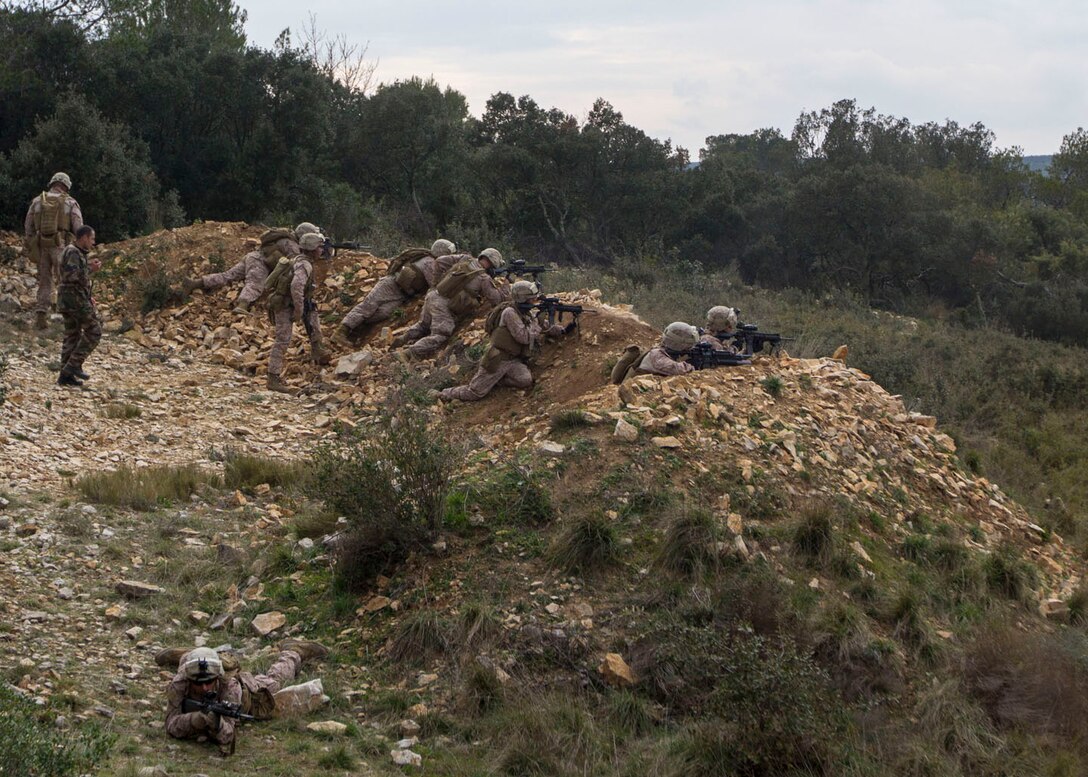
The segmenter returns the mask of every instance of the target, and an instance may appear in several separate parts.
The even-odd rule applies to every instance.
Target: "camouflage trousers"
[[[413,355],[423,358],[434,354],[449,340],[456,326],[456,319],[450,308],[449,300],[433,290],[426,296],[419,320],[404,335],[406,341],[411,343],[409,349]]]
[[[293,305],[275,312],[274,317],[274,342],[269,356],[268,371],[269,375],[281,375],[283,370],[284,358],[293,336]],[[315,309],[309,313],[309,322],[312,332],[309,336],[312,351],[317,351],[321,349],[322,337],[318,313]]]
[[[61,373],[71,373],[81,369],[87,357],[98,345],[102,333],[101,324],[93,308],[82,308],[75,311],[62,311],[64,330],[61,358]]]
[[[365,324],[376,323],[388,319],[394,310],[409,299],[391,275],[381,279],[359,304],[355,305],[342,320],[341,325],[351,330]]]
[[[259,256],[248,255],[239,262],[224,272],[202,276],[201,285],[204,290],[214,290],[244,279],[245,283],[237,299],[241,302],[252,303],[260,297],[264,289],[264,285],[269,273],[269,268]]]
[[[463,401],[477,401],[482,399],[498,385],[502,385],[517,388],[528,388],[532,386],[533,380],[529,367],[519,359],[512,359],[500,363],[494,371],[489,371],[481,367],[466,385],[444,389],[440,394],[442,399],[455,399]]]
[[[272,718],[275,708],[274,695],[296,677],[302,662],[300,655],[293,651],[284,651],[279,654],[276,660],[264,674],[254,675],[241,672],[239,679],[244,689],[243,696],[243,708],[248,714],[252,714],[260,719]]]
[[[42,247],[38,258],[37,275],[38,288],[35,308],[36,312],[48,312],[54,302],[54,276],[59,271],[61,259],[65,246],[55,246],[53,247]]]

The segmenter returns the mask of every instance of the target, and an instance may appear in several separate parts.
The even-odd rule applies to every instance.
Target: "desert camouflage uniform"
[[[48,313],[53,301],[53,277],[59,270],[62,255],[67,244],[71,242],[75,233],[83,224],[82,212],[78,203],[71,195],[67,195],[58,223],[58,234],[52,239],[53,245],[38,245],[37,273],[38,289],[35,310],[40,313]],[[42,208],[41,197],[37,196],[31,203],[27,212],[24,224],[24,233],[29,247],[33,241],[39,241],[37,220]],[[49,194],[65,194],[62,186],[50,187]]]
[[[255,675],[245,672],[224,676],[218,680],[215,690],[218,701],[241,705],[242,712],[263,719],[270,717],[274,707],[273,695],[296,677],[302,662],[299,653],[289,650],[281,653],[267,672],[262,675]],[[182,713],[182,703],[189,691],[190,684],[183,671],[178,670],[167,689],[167,708],[165,726],[167,733],[174,738],[185,739],[206,736],[221,746],[230,747],[234,744],[237,719],[218,715],[218,728],[213,731],[207,730],[205,723],[209,716],[203,712]]]
[[[733,345],[732,336],[733,333],[713,333],[705,332],[700,338],[698,342],[708,344],[716,351],[725,351],[729,353],[738,353],[737,348]],[[722,336],[717,338],[715,334]]]
[[[342,321],[342,326],[348,329],[355,329],[365,324],[376,323],[387,319],[397,307],[401,306],[416,294],[398,285],[395,275],[383,277],[361,302],[352,308]],[[439,257],[425,257],[411,264],[422,274],[426,281],[427,287],[431,288],[456,262],[470,257],[464,254],[452,254]]]
[[[693,366],[689,363],[675,359],[660,345],[649,350],[642,358],[635,369],[636,374],[654,374],[667,376],[685,374],[694,370]]]
[[[440,394],[441,399],[455,399],[463,401],[476,401],[482,399],[496,386],[503,385],[519,388],[529,388],[533,381],[530,370],[525,360],[533,351],[542,335],[558,336],[566,331],[564,325],[554,324],[546,330],[542,330],[535,316],[520,312],[515,305],[511,305],[502,311],[498,325],[492,334],[491,341],[478,370],[468,384],[443,390]]]
[[[256,250],[246,254],[242,260],[224,272],[206,275],[201,278],[200,288],[207,290],[214,290],[244,279],[244,286],[238,297],[238,301],[251,304],[260,297],[264,289],[264,285],[271,269],[275,264],[275,260],[269,262],[260,251]]]
[[[299,253],[295,261],[289,301],[284,307],[274,313],[274,343],[269,357],[268,374],[278,376],[282,374],[285,354],[293,334],[293,321],[301,320],[307,299],[312,299],[312,282],[313,266],[309,260]],[[316,310],[311,310],[308,317],[310,331],[309,335],[312,352],[316,355],[322,351],[322,338],[319,315]]]
[[[90,275],[86,254],[77,245],[73,244],[64,248],[60,266],[60,281],[57,297],[58,310],[62,313],[64,321],[64,335],[61,357],[61,373],[71,374],[80,371],[87,356],[93,351],[100,341],[102,330],[93,302]]]
[[[482,272],[469,281],[461,292],[452,300],[445,297],[434,288],[427,294],[419,321],[403,335],[404,341],[411,343],[409,350],[417,357],[424,358],[437,352],[449,339],[456,327],[457,320],[473,311],[482,299],[496,305],[509,298],[508,289],[498,287],[488,274]]]

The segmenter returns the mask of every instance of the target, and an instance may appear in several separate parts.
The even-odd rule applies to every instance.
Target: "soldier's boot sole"
[[[318,660],[325,658],[329,653],[329,649],[316,641],[302,640],[291,638],[281,641],[279,646],[280,650],[297,652],[303,661]]]
[[[154,661],[158,666],[166,668],[176,669],[181,659],[190,649],[188,648],[178,648],[166,648],[157,652],[154,657]]]

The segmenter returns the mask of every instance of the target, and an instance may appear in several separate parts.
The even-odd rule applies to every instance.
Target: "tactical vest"
[[[71,223],[69,210],[66,206],[69,196],[61,192],[42,192],[40,196],[41,207],[35,215],[34,226],[39,245],[44,246],[60,246],[69,242],[71,235]]]
[[[458,262],[435,286],[435,290],[442,296],[452,301],[463,292],[472,280],[485,272],[481,267],[472,260],[468,259]]]
[[[305,257],[297,256],[292,258],[282,257],[269,275],[265,282],[265,290],[268,294],[268,302],[269,310],[274,313],[293,305],[291,294],[291,286],[294,276],[295,265],[297,260]],[[312,300],[313,286],[312,272],[307,279],[303,298],[308,301]]]
[[[490,312],[485,322],[485,329],[491,336],[488,350],[484,355],[481,365],[486,371],[493,372],[501,363],[515,359],[527,359],[531,354],[531,348],[529,344],[524,344],[517,342],[507,327],[500,324],[502,313],[506,310],[515,306],[514,302],[507,302],[498,306]],[[526,315],[518,313],[526,325],[531,324]]]
[[[423,293],[427,290],[428,285],[426,276],[416,263],[409,263],[402,266],[394,276],[394,280],[397,285],[404,293],[410,297]]]
[[[413,247],[404,250],[391,261],[386,275],[395,276],[406,265],[413,264],[423,258],[432,257],[429,249]]]

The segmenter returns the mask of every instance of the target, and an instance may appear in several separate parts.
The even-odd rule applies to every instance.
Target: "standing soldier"
[[[298,240],[305,234],[321,233],[313,223],[301,222],[293,232],[285,229],[268,230],[261,235],[259,248],[245,255],[242,260],[224,272],[206,275],[198,279],[186,279],[182,285],[183,293],[187,295],[197,289],[212,291],[241,280],[246,281],[236,301],[234,312],[245,313],[260,296],[269,274],[281,258],[296,256],[299,252]]]
[[[527,361],[535,350],[542,335],[557,336],[571,332],[578,325],[575,320],[566,325],[555,324],[543,331],[532,308],[524,309],[539,293],[536,283],[518,280],[510,289],[512,301],[504,303],[492,310],[485,323],[485,329],[490,335],[489,346],[482,359],[478,370],[467,385],[444,389],[438,396],[444,400],[476,401],[482,399],[497,385],[505,385],[517,388],[530,388],[533,380]]]
[[[428,251],[421,249],[407,249],[391,264],[388,274],[377,283],[361,302],[353,307],[344,318],[336,334],[336,340],[347,341],[352,335],[353,331],[362,326],[387,320],[397,307],[431,288],[459,261],[471,257],[456,253],[455,243],[445,239],[437,239]]]
[[[76,230],[74,243],[65,247],[60,262],[60,281],[57,297],[57,304],[64,321],[64,334],[61,356],[61,368],[57,383],[63,386],[79,386],[90,376],[82,370],[85,360],[98,344],[101,337],[101,324],[96,311],[92,293],[90,274],[100,269],[101,263],[96,259],[88,263],[87,254],[95,245],[95,232],[89,225],[82,225]]]
[[[321,258],[325,238],[319,233],[309,233],[302,236],[299,244],[301,253],[294,257],[281,259],[266,281],[266,287],[269,291],[269,312],[274,321],[275,337],[268,364],[267,389],[284,393],[292,393],[291,389],[281,380],[285,353],[291,341],[294,321],[303,323],[310,341],[312,360],[318,364],[328,364],[332,358],[323,350],[319,316],[313,298],[313,262]]]
[[[83,224],[83,217],[78,202],[68,194],[72,186],[71,178],[64,172],[57,172],[50,180],[48,190],[35,197],[29,206],[24,225],[24,231],[28,252],[37,265],[38,290],[36,304],[36,327],[44,330],[48,325],[48,314],[53,301],[53,275],[59,268],[62,253],[77,231]]]
[[[398,346],[410,343],[409,350],[417,358],[425,358],[435,353],[448,341],[456,326],[457,320],[473,311],[483,299],[496,306],[510,297],[508,291],[496,285],[490,274],[491,269],[500,269],[506,264],[500,252],[493,248],[486,248],[476,259],[466,258],[458,262],[426,296],[419,321],[393,342]]]

